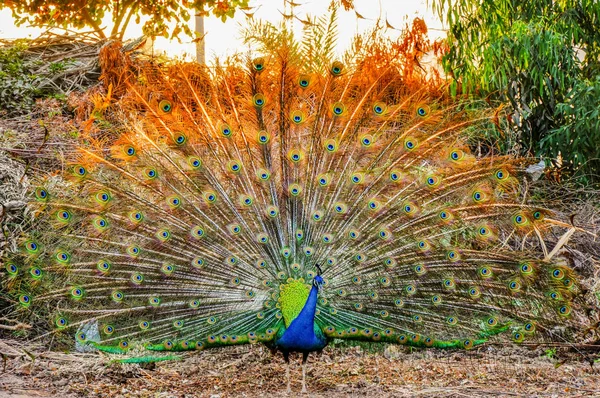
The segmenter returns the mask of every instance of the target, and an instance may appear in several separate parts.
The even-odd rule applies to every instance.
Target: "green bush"
[[[24,55],[27,45],[23,42],[16,42],[12,45],[7,47],[0,48],[0,108],[5,116],[12,116],[29,112],[33,106],[36,98],[40,94],[35,86],[39,79],[32,71],[37,64],[37,61],[27,60]]]
[[[597,0],[432,0],[431,4],[442,20],[448,24],[448,50],[442,60],[451,82],[452,93],[471,93],[490,102],[500,101],[507,105],[508,129],[519,137],[520,141],[515,147],[521,154],[542,156],[547,161],[560,155],[566,168],[585,182],[600,182],[599,154],[600,138],[598,110],[600,105],[598,92],[600,73],[600,4]]]
[[[557,157],[559,154],[567,159],[572,165],[573,170],[585,181],[600,181],[600,74],[593,80],[582,80],[577,82],[569,92],[564,100],[556,106],[557,117],[561,118],[564,122],[559,126],[551,130],[540,142],[541,151]]]

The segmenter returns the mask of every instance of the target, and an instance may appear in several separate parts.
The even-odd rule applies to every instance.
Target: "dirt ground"
[[[600,365],[593,367],[580,355],[556,353],[557,358],[546,355],[543,349],[532,350],[520,347],[485,347],[467,352],[427,351],[410,351],[404,347],[390,346],[379,352],[367,352],[360,347],[344,348],[328,348],[319,356],[311,356],[307,378],[310,397],[510,397],[517,396],[538,397],[600,397]],[[0,375],[0,397],[14,398],[37,397],[245,397],[274,397],[285,396],[285,365],[281,355],[273,355],[262,346],[235,347],[218,351],[207,351],[188,356],[181,360],[139,365],[111,363],[109,358],[101,354],[71,354],[55,352],[33,352],[19,348],[12,341],[0,341],[0,353],[4,359]],[[292,358],[292,396],[301,396],[301,375],[300,356]]]

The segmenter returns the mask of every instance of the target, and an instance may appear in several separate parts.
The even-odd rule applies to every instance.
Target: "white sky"
[[[355,34],[363,32],[374,26],[376,21],[380,16],[384,23],[386,18],[393,27],[401,28],[416,16],[423,17],[429,29],[429,37],[436,38],[444,36],[441,23],[426,6],[426,0],[355,0],[356,11],[368,19],[359,21],[353,11],[347,12],[342,9],[338,15],[338,50],[346,48]],[[235,18],[224,23],[220,19],[213,17],[205,18],[206,44],[207,59],[217,56],[221,57],[244,49],[240,36],[240,27],[245,25],[247,18],[241,11],[237,11]],[[16,27],[12,19],[10,10],[4,8],[0,13],[0,38],[21,38],[28,37],[33,38],[42,33],[41,29],[22,26]],[[254,17],[276,23],[281,22],[284,4],[283,0],[251,0],[250,5],[257,8]],[[172,56],[183,56],[196,53],[190,38],[184,37],[181,44],[176,41],[170,42],[164,39],[158,39],[156,43],[156,49],[165,51]],[[295,0],[303,5],[295,8],[295,14],[302,18],[306,15],[315,16],[320,16],[327,12],[329,0]],[[131,24],[126,33],[126,38],[133,38],[141,35],[141,27]],[[302,23],[294,19],[294,29],[300,33],[302,29]],[[386,33],[394,38],[399,32],[388,29]],[[190,26],[193,30],[193,17],[190,22]]]

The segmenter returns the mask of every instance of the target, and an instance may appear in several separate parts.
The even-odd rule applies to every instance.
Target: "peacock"
[[[30,205],[37,218],[15,251],[4,258],[3,290],[13,314],[34,320],[37,339],[52,335],[55,341],[68,341],[80,348],[124,355],[139,350],[157,355],[260,343],[282,353],[287,364],[287,388],[290,392],[289,353],[302,353],[302,392],[306,391],[306,364],[309,353],[322,351],[333,339],[465,350],[489,342],[574,341],[588,325],[579,277],[567,260],[546,249],[543,238],[553,231],[572,227],[559,212],[532,204],[526,190],[524,170],[529,160],[477,150],[470,137],[493,122],[496,115],[461,101],[435,96],[427,87],[407,86],[396,59],[369,46],[355,47],[338,60],[327,59],[281,42],[271,52],[238,57],[210,67],[181,62],[165,64],[151,60],[135,62],[117,50],[105,54],[104,76],[106,92],[90,94],[92,107],[73,144],[65,151],[59,172],[35,172]]]

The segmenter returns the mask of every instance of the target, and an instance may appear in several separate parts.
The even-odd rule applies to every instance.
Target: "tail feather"
[[[429,98],[424,90],[406,93],[393,60],[383,59],[376,68],[361,52],[345,64],[335,61],[325,73],[313,68],[322,63],[304,61],[299,52],[285,48],[269,57],[254,58],[247,64],[218,65],[212,70],[184,63],[163,68],[149,64],[115,90],[122,94],[117,106],[122,124],[112,130],[113,137],[100,140],[84,135],[62,183],[42,179],[33,196],[40,215],[35,230],[23,242],[23,250],[8,261],[6,283],[22,311],[34,309],[48,313],[53,333],[76,331],[78,341],[86,341],[85,326],[97,322],[101,339],[91,338],[87,342],[105,350],[125,349],[136,340],[153,350],[196,349],[222,345],[272,341],[283,323],[279,300],[281,287],[292,280],[309,281],[315,274],[315,264],[321,264],[326,283],[317,306],[317,324],[330,337],[445,347],[466,347],[509,334],[513,340],[566,338],[585,323],[576,272],[559,260],[542,258],[530,238],[557,228],[547,220],[561,215],[529,204],[518,182],[522,160],[505,156],[478,157],[469,150],[467,133],[489,121],[492,115],[467,113],[462,105]],[[514,240],[524,241],[522,249],[515,246]]]

